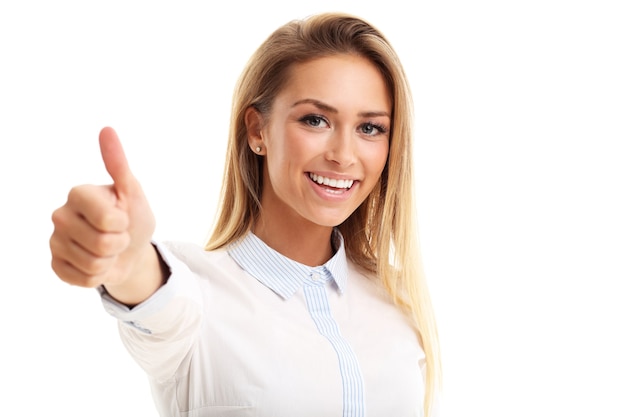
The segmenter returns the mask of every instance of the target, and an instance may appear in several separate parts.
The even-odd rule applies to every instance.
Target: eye
[[[385,134],[389,131],[386,127],[375,123],[368,122],[359,126],[360,131],[366,135],[371,136],[373,136],[381,134]]]
[[[314,127],[326,127],[328,126],[328,122],[324,119],[324,117],[317,115],[307,115],[299,119],[299,121],[309,126]]]

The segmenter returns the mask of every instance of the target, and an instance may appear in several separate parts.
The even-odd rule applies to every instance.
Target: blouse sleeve
[[[130,308],[118,302],[109,295],[103,287],[99,289],[105,310],[118,320],[120,336],[124,345],[134,359],[150,377],[158,381],[165,381],[173,377],[178,369],[186,363],[189,353],[197,338],[202,320],[203,304],[197,276],[163,244],[154,243],[156,249],[171,271],[167,282],[149,298],[137,306]]]

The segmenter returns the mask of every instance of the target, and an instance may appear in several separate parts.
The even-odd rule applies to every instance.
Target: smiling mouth
[[[327,187],[334,188],[340,190],[349,190],[354,184],[355,180],[335,179],[321,176],[314,173],[309,172],[308,175],[310,179],[320,185],[323,185]]]

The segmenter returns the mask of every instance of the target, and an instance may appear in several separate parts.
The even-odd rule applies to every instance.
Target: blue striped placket
[[[337,230],[336,236],[340,242],[338,251],[326,264],[318,267],[310,267],[289,259],[269,247],[257,237],[251,233],[229,247],[229,255],[247,272],[284,299],[290,298],[298,289],[303,288],[308,311],[320,334],[330,343],[337,355],[343,390],[343,417],[365,417],[365,404],[363,379],[356,355],[341,333],[337,323],[333,317],[328,301],[327,288],[329,283],[334,282],[341,293],[345,290],[348,270],[343,240]]]
[[[338,358],[343,388],[343,417],[361,417],[365,416],[363,381],[356,356],[348,343],[342,336],[336,322],[332,316],[324,283],[331,277],[315,278],[324,273],[330,274],[324,267],[322,271],[312,273],[312,282],[305,283],[304,292],[308,310],[320,333],[330,342],[336,353]]]

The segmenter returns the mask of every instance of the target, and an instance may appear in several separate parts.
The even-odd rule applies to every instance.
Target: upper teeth
[[[345,188],[349,189],[353,184],[354,180],[333,179],[321,176],[313,173],[308,173],[311,179],[319,184],[321,184],[335,188]]]

